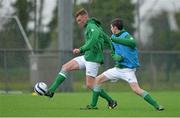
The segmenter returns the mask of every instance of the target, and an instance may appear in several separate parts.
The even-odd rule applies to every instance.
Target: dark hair
[[[124,29],[123,28],[123,21],[119,18],[115,18],[117,19],[112,20],[111,25],[114,27],[115,26],[120,30]]]
[[[88,15],[88,12],[83,8],[79,10],[75,13],[75,15],[76,19],[79,15]]]

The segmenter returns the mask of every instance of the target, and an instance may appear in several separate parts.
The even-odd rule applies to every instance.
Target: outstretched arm
[[[118,61],[122,61],[123,59],[123,57],[116,54],[115,55],[115,50],[112,44],[111,38],[106,34],[104,32],[104,42],[106,46],[110,49],[112,58],[114,59],[112,60]]]
[[[134,38],[131,36],[130,35],[126,36],[126,37],[121,39],[116,37],[115,38],[111,38],[112,42],[118,43],[124,45],[125,45],[131,48],[135,48],[136,47],[136,43]]]

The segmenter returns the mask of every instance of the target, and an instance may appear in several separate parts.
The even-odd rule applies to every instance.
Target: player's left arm
[[[103,32],[104,34],[104,40],[105,46],[109,48],[111,52],[111,57],[112,55],[113,60],[118,61],[122,61],[123,59],[124,58],[120,55],[115,54],[115,50],[113,45],[112,44],[111,38],[106,34]]]
[[[117,37],[113,38],[111,38],[112,42],[118,43],[124,45],[125,45],[131,48],[135,48],[136,47],[136,43],[134,38],[130,35],[127,35],[125,38],[121,38],[121,39]]]
[[[80,52],[83,53],[87,51],[88,49],[89,51],[91,47],[95,45],[94,44],[98,41],[99,32],[97,28],[95,27],[91,27],[88,29],[88,33],[87,36],[88,34],[87,38],[89,38],[85,44],[85,46],[84,44],[81,48],[80,46]]]
[[[111,38],[105,33],[102,31],[104,42],[105,47],[106,47],[112,51],[113,50]]]

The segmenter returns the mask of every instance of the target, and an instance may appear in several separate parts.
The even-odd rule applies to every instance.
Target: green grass
[[[176,117],[180,116],[180,92],[178,91],[164,91],[162,92],[151,92],[151,93],[155,99],[156,98],[164,107],[165,105],[165,111],[160,112],[155,110],[153,107],[148,104],[140,97],[131,92],[126,92],[110,93],[111,96],[118,101],[118,105],[116,109],[110,110],[106,108],[106,103],[104,100],[100,99],[98,104],[99,110],[80,110],[79,108],[84,106],[88,104],[90,102],[91,94],[92,93],[61,93],[55,94],[55,96],[51,99],[45,97],[37,96],[33,96],[30,94],[0,94],[0,117],[15,117],[13,116],[20,117],[30,117],[34,116],[39,117],[91,117],[129,117],[133,116],[140,117],[138,116],[145,117]]]

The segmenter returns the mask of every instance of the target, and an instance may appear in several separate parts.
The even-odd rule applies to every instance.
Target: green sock
[[[107,102],[109,102],[113,100],[102,88],[100,92],[100,97],[104,98],[104,100],[105,98]]]
[[[92,91],[93,91],[92,101],[91,102],[91,106],[95,107],[97,105],[98,99],[98,98],[100,94],[101,89],[100,86],[95,86]]]
[[[64,75],[61,71],[57,76],[53,83],[51,85],[49,89],[49,91],[54,93],[55,91],[62,82],[66,79],[66,75]]]
[[[97,105],[98,99],[100,93],[93,90],[93,94],[91,104],[91,106],[95,107]]]
[[[144,99],[146,101],[150,104],[156,108],[160,107],[159,106],[159,104],[152,98],[148,92],[144,91],[141,95]]]

